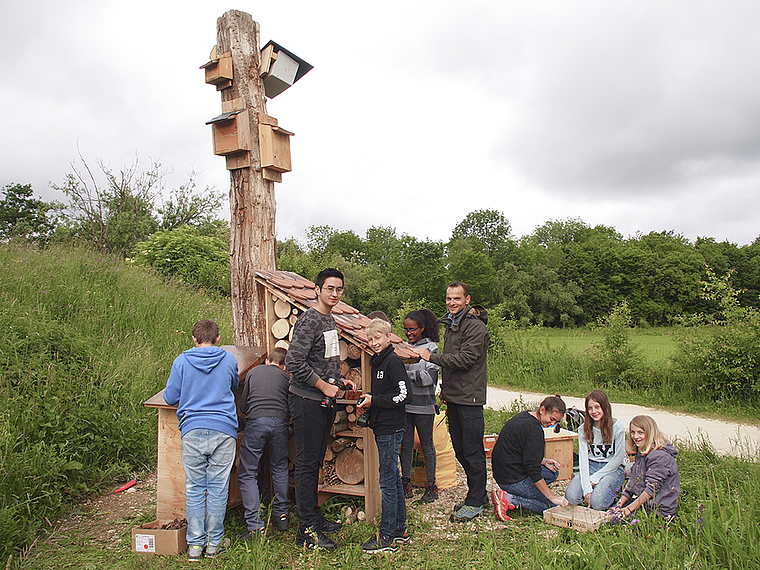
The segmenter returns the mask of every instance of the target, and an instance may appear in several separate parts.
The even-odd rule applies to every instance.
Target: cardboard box
[[[608,516],[607,512],[602,511],[598,511],[585,507],[573,505],[566,506],[556,506],[548,510],[544,511],[544,521],[549,524],[567,528],[571,528],[577,531],[585,532],[597,530],[603,522],[606,522]]]
[[[173,555],[181,553],[187,549],[186,534],[186,527],[179,529],[165,530],[160,527],[173,521],[167,521],[157,520],[132,529],[132,550],[135,552],[149,553],[163,555]]]

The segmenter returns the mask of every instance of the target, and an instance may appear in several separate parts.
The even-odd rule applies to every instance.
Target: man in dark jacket
[[[446,402],[450,434],[456,456],[466,473],[468,485],[468,493],[464,502],[456,505],[450,520],[461,522],[469,521],[479,516],[488,501],[486,486],[486,458],[483,444],[484,428],[483,406],[486,402],[487,376],[486,356],[490,337],[486,326],[488,314],[482,306],[471,307],[467,284],[455,282],[447,286],[446,301],[449,313],[439,320],[446,327],[443,354],[432,354],[424,349],[416,349],[421,358],[440,366],[442,371],[441,398]]]

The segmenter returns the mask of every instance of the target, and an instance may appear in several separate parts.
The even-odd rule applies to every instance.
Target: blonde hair
[[[660,431],[654,419],[647,415],[636,415],[630,422],[629,427],[636,427],[643,430],[645,434],[645,438],[641,447],[638,447],[629,436],[626,447],[628,452],[632,454],[638,452],[646,456],[651,450],[662,448],[668,443]]]
[[[366,326],[365,331],[366,335],[370,337],[376,333],[381,332],[387,336],[392,332],[392,327],[390,323],[379,318],[375,318]]]

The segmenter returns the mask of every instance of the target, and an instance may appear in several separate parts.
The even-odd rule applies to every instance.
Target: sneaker
[[[406,527],[402,532],[397,531],[393,541],[396,544],[405,544],[411,542],[411,537]]]
[[[495,514],[498,520],[503,521],[508,521],[512,519],[507,515],[508,511],[517,508],[511,502],[511,495],[502,489],[494,489],[492,492],[492,501],[494,505]]]
[[[287,513],[281,515],[273,517],[273,523],[275,527],[278,531],[287,531],[289,527],[289,522]]]
[[[217,545],[210,545],[206,548],[206,552],[205,554],[207,558],[214,558],[220,555],[226,551],[230,544],[229,538],[225,538]]]
[[[339,531],[342,527],[342,523],[338,522],[334,522],[323,518],[319,525],[319,529],[322,533],[327,534],[333,533]]]
[[[243,541],[250,542],[254,542],[260,540],[264,538],[266,534],[266,528],[262,528],[260,529],[249,530],[243,534],[239,535],[238,538]]]
[[[465,505],[451,514],[450,519],[451,522],[467,522],[471,521],[481,515],[483,511],[483,506],[473,506]]]
[[[461,502],[455,504],[453,510],[456,511],[460,510],[462,507],[466,506],[466,502],[465,501],[461,501]],[[481,506],[486,509],[489,505],[489,500],[486,494],[486,497],[484,501]]]
[[[425,503],[430,503],[435,502],[438,498],[438,490],[436,484],[426,485],[425,493],[423,495],[420,500]]]
[[[413,490],[411,485],[410,482],[403,481],[404,493],[405,498],[409,498],[413,496]]]
[[[299,529],[296,538],[296,543],[298,546],[307,547],[322,548],[330,551],[336,547],[336,543],[330,539],[319,529],[315,527],[307,527],[304,529]]]
[[[377,533],[362,545],[362,550],[366,553],[393,552],[397,551],[398,547],[395,542],[396,541],[389,538],[383,537]]]
[[[188,561],[193,562],[200,561],[203,553],[203,547],[199,546],[188,546]]]

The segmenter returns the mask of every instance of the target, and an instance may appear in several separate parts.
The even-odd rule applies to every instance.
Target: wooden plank
[[[274,51],[274,46],[270,44],[264,48],[261,52],[261,57],[259,69],[259,75],[261,76],[266,75],[269,71],[272,63],[277,59],[277,55]]]
[[[557,433],[554,432],[553,428],[545,428],[545,447],[544,456],[558,461],[561,465],[558,476],[558,480],[564,480],[571,479],[573,475],[573,440],[578,438],[578,434],[564,429]]]
[[[367,490],[365,494],[365,510],[368,520],[371,522],[380,511],[381,505],[381,493],[379,485],[379,457],[373,432],[368,428],[362,428],[363,432],[365,469],[365,478],[364,485]],[[371,368],[369,363],[370,355],[366,352],[362,350],[361,357],[361,366],[363,378],[364,392],[371,392]]]
[[[244,168],[249,168],[251,165],[251,154],[247,150],[242,152],[226,155],[225,154],[226,166],[226,170],[232,170]]]
[[[269,168],[262,168],[262,175],[264,179],[269,181],[281,183],[282,181],[282,177],[281,172],[276,171]]]
[[[185,518],[185,476],[181,458],[181,435],[178,428],[178,420],[176,414],[176,407],[171,408],[158,408],[158,456],[157,479],[157,519],[166,519]]]

